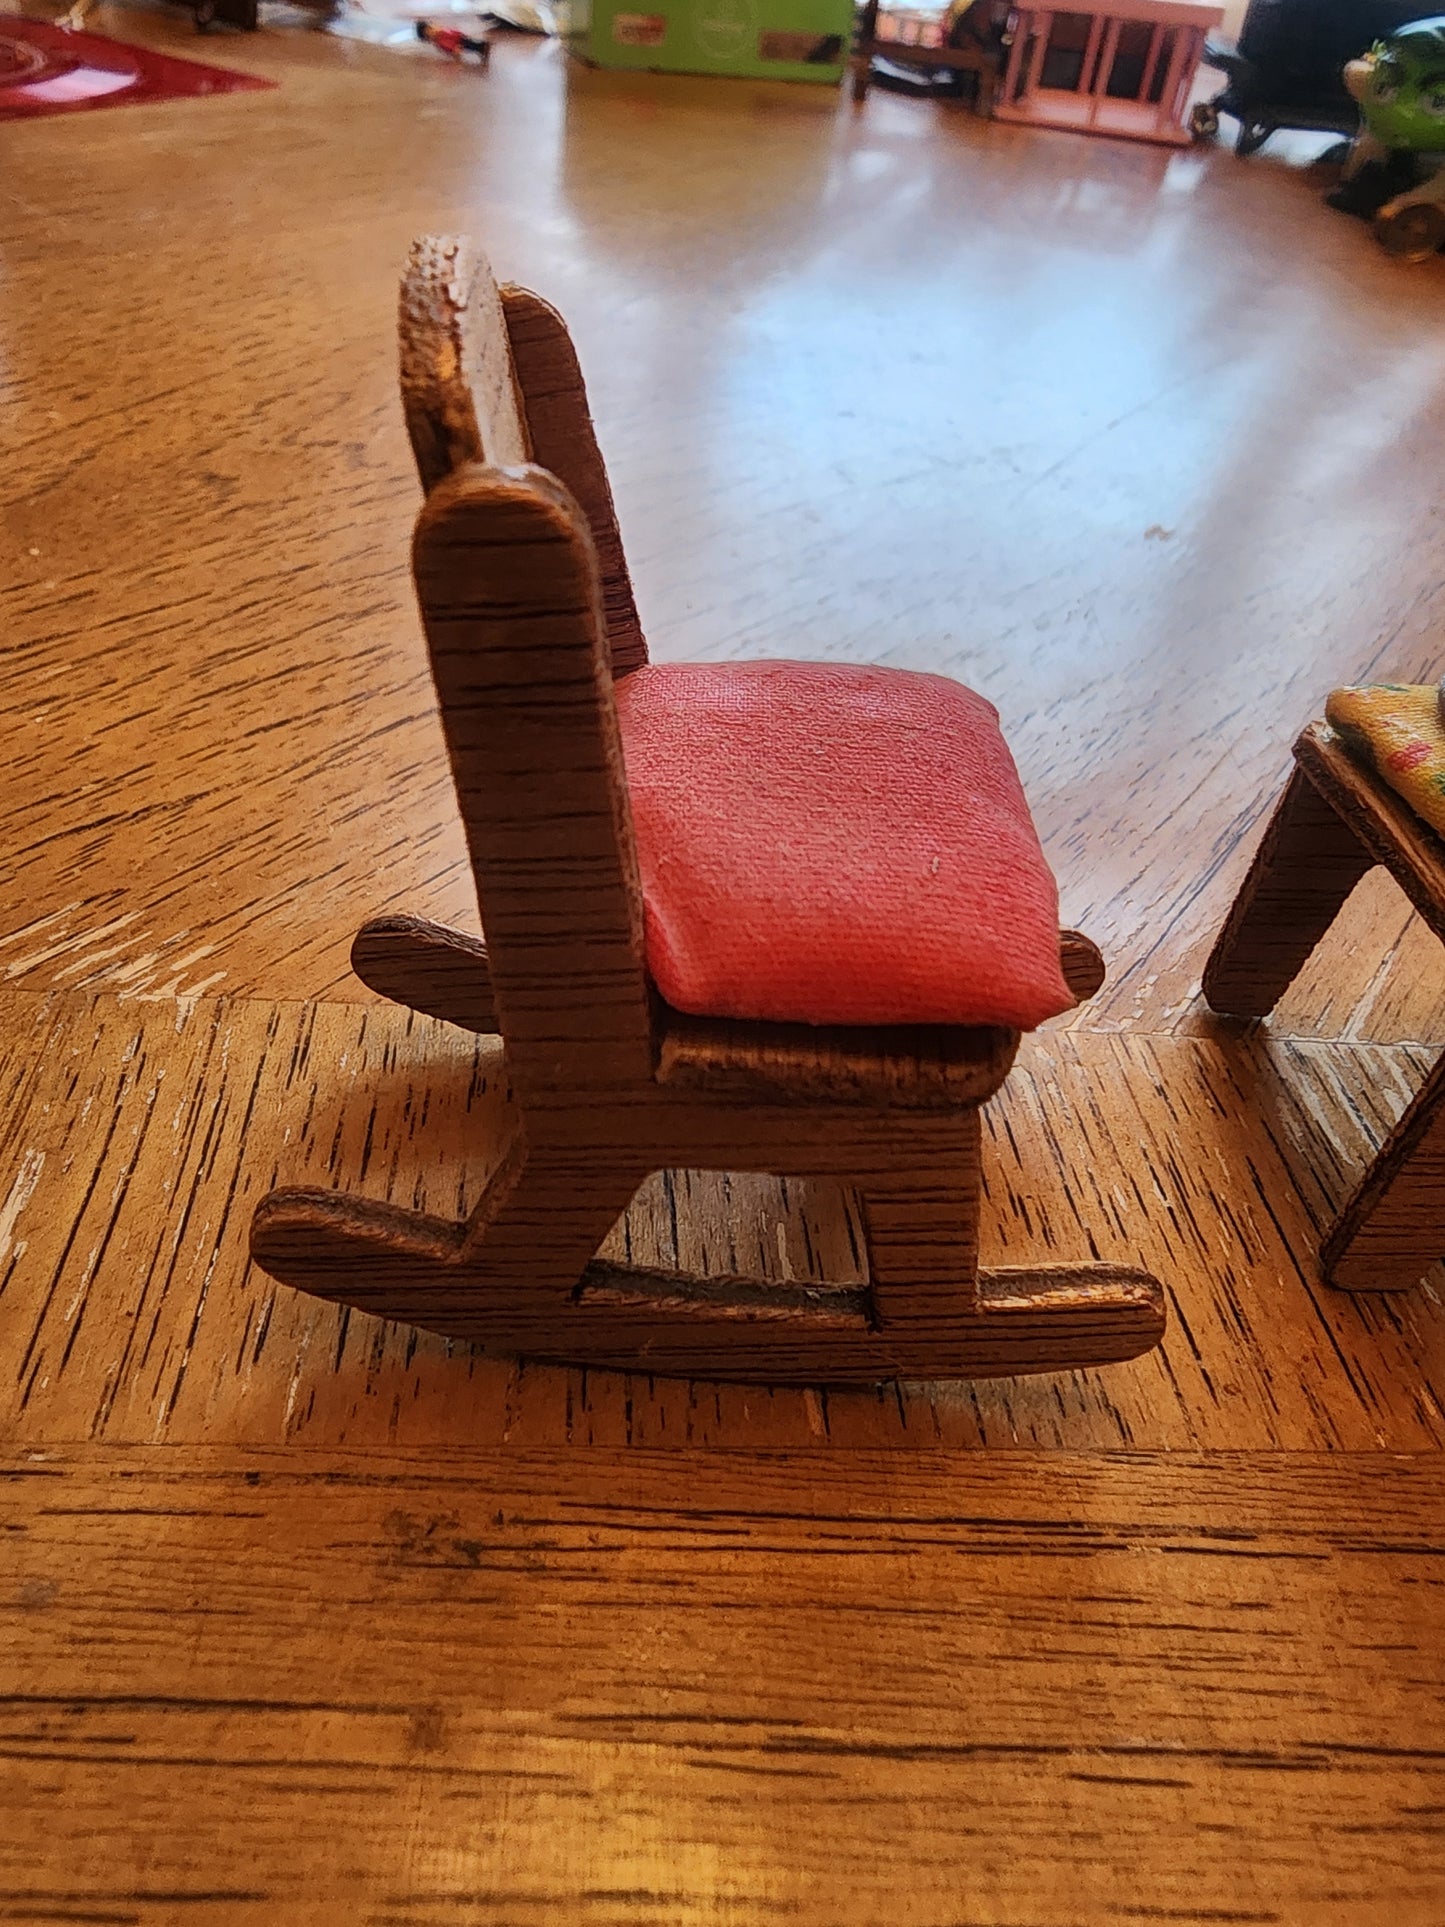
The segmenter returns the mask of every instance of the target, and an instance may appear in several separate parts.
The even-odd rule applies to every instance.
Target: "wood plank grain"
[[[1445,1473],[1440,1456],[1100,1456],[694,1453],[611,1452],[336,1452],[76,1447],[10,1455],[2,1494],[9,1574],[2,1600],[0,1905],[28,1920],[467,1923],[562,1919],[588,1924],[988,1920],[1009,1927],[1091,1927],[1110,1920],[1434,1924],[1445,1875],[1445,1648]]]
[[[638,1375],[507,1367],[458,1345],[307,1300],[247,1269],[244,1231],[255,1203],[278,1179],[337,1187],[442,1216],[466,1216],[500,1153],[509,1117],[497,1045],[392,1008],[53,998],[12,990],[0,997],[0,1245],[0,1431],[8,1437],[349,1442],[920,1444],[1421,1450],[1445,1444],[1445,1315],[1434,1285],[1395,1302],[1328,1291],[1318,1279],[1320,1234],[1426,1072],[1426,1054],[1364,1046],[1280,1043],[1257,1031],[1205,1041],[1062,1033],[1027,1040],[1000,1100],[984,1109],[982,1255],[984,1266],[1104,1260],[1150,1267],[1170,1292],[1170,1334],[1157,1358],[1049,1379],[827,1394],[671,1384]],[[788,1285],[863,1276],[856,1206],[832,1184],[674,1171],[647,1188],[603,1251],[624,1263],[757,1275]]]

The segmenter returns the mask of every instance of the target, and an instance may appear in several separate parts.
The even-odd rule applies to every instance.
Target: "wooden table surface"
[[[1075,1923],[1437,1921],[1445,1875],[1440,1458],[1373,1454],[1075,1455],[936,1452],[426,1451],[157,1446],[40,1450],[14,1469],[23,1540],[9,1661],[28,1684],[6,1703],[7,1826],[23,1844],[4,1901],[11,1920],[426,1923],[773,1921]]]
[[[1197,976],[1300,728],[1339,681],[1438,676],[1445,604],[1439,500],[1445,264],[1403,269],[1321,202],[1298,143],[1247,162],[1031,133],[876,92],[858,118],[827,89],[589,74],[540,42],[503,45],[488,77],[290,30],[194,42],[183,16],[99,8],[90,25],[281,79],[278,91],[0,127],[0,527],[7,770],[0,792],[0,1401],[8,1478],[0,1559],[0,1920],[491,1927],[504,1923],[1281,1923],[1437,1927],[1444,1918],[1445,1318],[1438,1276],[1394,1299],[1334,1295],[1318,1282],[1314,1242],[1445,1037],[1445,972],[1392,886],[1372,878],[1268,1027],[1220,1024],[1200,1008]],[[1111,959],[1102,998],[1031,1040],[987,1121],[985,1259],[1108,1256],[1149,1265],[1169,1290],[1163,1351],[1107,1373],[841,1394],[743,1389],[513,1365],[298,1297],[246,1268],[249,1210],[274,1181],[318,1181],[459,1213],[483,1181],[501,1089],[494,1046],[380,1005],[347,975],[350,932],[370,912],[402,908],[477,926],[405,566],[416,496],[393,387],[392,286],[412,233],[462,227],[569,314],[590,379],[646,624],[660,658],[792,653],[947,670],[999,703],[1074,923]],[[828,1187],[674,1174],[633,1207],[634,1249],[799,1278],[856,1264],[848,1200]]]

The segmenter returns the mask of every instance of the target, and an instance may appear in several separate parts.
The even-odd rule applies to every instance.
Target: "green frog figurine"
[[[1362,128],[1354,142],[1338,188],[1328,197],[1330,204],[1346,211],[1372,217],[1377,238],[1389,253],[1406,261],[1425,261],[1445,243],[1445,18],[1444,14],[1404,25],[1344,68],[1345,83],[1361,110]]]

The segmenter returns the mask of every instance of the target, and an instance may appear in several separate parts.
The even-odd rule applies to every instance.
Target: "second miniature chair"
[[[1219,1013],[1260,1019],[1273,1009],[1335,920],[1357,883],[1374,867],[1384,865],[1435,935],[1445,941],[1445,845],[1382,777],[1349,752],[1339,731],[1324,721],[1307,726],[1294,746],[1295,767],[1207,963],[1201,985],[1208,1004]],[[1442,1057],[1396,1125],[1324,1238],[1320,1263],[1328,1281],[1345,1290],[1392,1290],[1410,1287],[1445,1250],[1445,1061]],[[1398,693],[1424,695],[1433,711],[1435,691]]]
[[[531,1358],[726,1379],[819,1384],[1009,1374],[1123,1360],[1151,1348],[1164,1327],[1161,1288],[1143,1272],[1105,1264],[979,1270],[979,1107],[1003,1083],[1020,1040],[1017,1023],[939,1020],[937,998],[966,1014],[973,997],[1029,1023],[1098,987],[1103,971],[1092,945],[1036,918],[1053,889],[1029,891],[1038,847],[991,710],[946,679],[784,664],[644,667],[644,649],[607,487],[566,328],[536,296],[495,285],[455,242],[420,243],[403,291],[403,383],[408,422],[428,498],[418,521],[413,563],[438,698],[485,925],[486,943],[414,918],[378,918],[359,934],[352,959],[363,980],[405,1005],[502,1039],[515,1107],[510,1139],[471,1219],[456,1223],[332,1192],[278,1191],[259,1206],[252,1253],[275,1278],[332,1300]],[[869,1275],[862,1286],[695,1275],[598,1260],[597,1250],[647,1176],[668,1166],[826,1175],[857,1188]],[[830,908],[828,881],[848,851],[809,843],[836,815],[807,805],[825,791],[842,812],[888,794],[894,768],[945,803],[936,855],[913,863],[898,894],[891,861],[872,862]],[[957,845],[974,816],[980,862],[1001,877],[998,944],[950,909]],[[768,755],[804,784],[766,802]],[[914,901],[928,908],[916,944],[905,927]],[[947,978],[953,954],[982,964]]]

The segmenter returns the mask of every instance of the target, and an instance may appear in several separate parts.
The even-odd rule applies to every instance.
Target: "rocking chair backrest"
[[[489,467],[466,464],[435,485],[418,517],[413,564],[438,696],[486,934],[493,989],[513,1083],[524,1104],[575,1107],[652,1076],[652,1038],[637,870],[593,544],[584,517],[558,479],[536,466]]]
[[[612,672],[623,675],[648,660],[609,484],[597,442],[574,348],[562,317],[537,295],[512,285],[499,289],[484,258],[458,237],[424,237],[414,243],[401,290],[399,318],[402,399],[412,448],[425,492],[465,462],[483,462],[502,468],[533,460],[560,479],[587,518],[597,556]]]
[[[484,261],[474,263],[464,243],[450,238],[426,237],[414,243],[399,295],[400,376],[404,414],[423,489],[428,491],[464,461],[485,461],[499,467],[525,464],[533,456],[503,320],[499,291]]]

